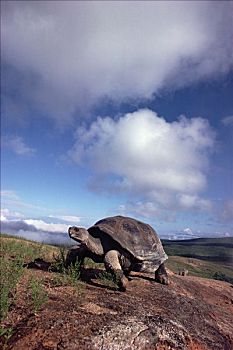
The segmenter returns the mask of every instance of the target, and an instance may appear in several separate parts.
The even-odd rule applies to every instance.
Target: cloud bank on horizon
[[[58,223],[51,221],[49,222],[48,218],[37,220],[39,219],[26,219],[21,215],[19,213],[11,212],[7,209],[1,209],[1,231],[6,232],[11,235],[28,239],[46,244],[59,245],[74,245],[74,241],[68,237],[67,232],[71,222],[78,225],[80,221],[80,218],[72,217],[66,217],[61,219],[63,223]],[[191,228],[185,228],[181,231],[174,231],[162,237],[163,238],[175,240],[180,239],[194,239],[200,237],[200,232],[193,232]],[[140,208],[140,203],[135,203],[133,209],[135,214],[141,215],[143,210],[145,210],[145,204],[143,204],[143,208]],[[223,235],[218,232],[212,232],[212,237],[230,237],[231,233],[225,232]],[[150,210],[153,215],[155,215],[154,208],[152,203],[146,203],[147,211]],[[121,208],[123,212],[127,208]],[[208,237],[210,235],[206,234],[204,236]],[[132,208],[128,208],[128,210],[132,210]]]
[[[229,71],[233,63],[232,40],[232,16],[233,4],[227,1],[217,2],[199,1],[187,2],[137,2],[137,6],[131,2],[65,2],[55,1],[51,2],[5,1],[2,5],[2,62],[7,64],[10,73],[7,84],[17,83],[20,87],[21,99],[17,101],[8,96],[8,107],[12,113],[26,110],[28,104],[34,104],[34,108],[60,122],[67,122],[78,113],[91,108],[102,98],[108,97],[118,102],[132,98],[149,98],[162,89],[176,89],[200,80],[216,77]]]
[[[32,240],[49,244],[71,245],[72,242],[67,233],[71,222],[78,224],[80,220],[80,218],[72,216],[72,217],[67,216],[58,218],[52,218],[52,221],[49,222],[48,218],[44,220],[40,219],[25,219],[23,215],[17,212],[11,212],[7,209],[1,209],[1,232],[6,232],[13,235]],[[53,219],[60,219],[60,222],[55,222],[57,221]]]
[[[183,237],[195,234],[177,214],[200,214],[207,226],[209,222],[231,223],[233,219],[232,199],[225,196],[219,199],[213,189],[216,184],[224,183],[224,177],[218,181],[212,178],[212,193],[208,192],[210,158],[219,146],[218,133],[206,116],[201,114],[192,118],[186,113],[173,119],[150,108],[137,108],[138,102],[152,100],[157,96],[194,85],[201,81],[218,81],[233,69],[232,23],[233,3],[228,1],[176,1],[170,2],[130,1],[4,1],[0,4],[2,10],[1,27],[1,48],[3,93],[2,108],[3,118],[15,126],[15,132],[6,130],[3,140],[3,147],[18,157],[36,162],[47,171],[46,176],[56,177],[58,173],[52,158],[59,153],[55,148],[64,142],[63,158],[73,162],[68,171],[79,174],[75,180],[59,174],[61,182],[53,193],[50,185],[51,197],[57,198],[57,191],[63,193],[63,201],[67,197],[72,211],[77,204],[70,196],[82,198],[87,181],[89,190],[101,198],[97,205],[101,207],[104,195],[112,195],[114,212],[150,219],[158,218],[167,222],[180,221],[180,225],[184,225]],[[19,231],[27,236],[31,233],[34,238],[45,232],[55,234],[67,231],[66,223],[82,221],[81,217],[68,210],[59,213],[24,202],[15,195],[18,188],[5,188],[5,208],[3,214],[4,227],[12,232]],[[69,130],[69,141],[62,137],[52,149],[43,149],[43,134],[37,148],[29,142],[20,133],[29,136],[31,125],[37,126],[34,131],[35,140],[40,131],[41,124],[45,125],[49,135],[51,122],[61,131]],[[124,103],[135,107],[134,111],[121,111],[120,106],[115,116],[100,109],[108,100],[119,106]],[[233,112],[227,115],[219,115],[223,129],[233,130]],[[35,212],[48,213],[46,220],[26,217],[20,212],[29,208]],[[27,165],[24,161],[20,173],[27,183]],[[37,187],[44,175],[39,170],[33,187]],[[125,203],[114,201],[123,194]],[[229,234],[229,225],[219,231]],[[214,208],[215,202],[221,202],[221,209]],[[49,164],[44,161],[50,152]],[[89,218],[88,225],[94,223]],[[22,188],[28,187],[21,183]],[[72,186],[76,189],[75,195]]]

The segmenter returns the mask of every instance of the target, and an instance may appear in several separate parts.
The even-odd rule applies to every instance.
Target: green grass
[[[180,256],[194,258],[198,258],[198,259],[211,261],[224,263],[225,265],[229,264],[229,265],[233,263],[233,237],[228,237],[226,238],[204,238],[188,240],[172,241],[167,240],[163,240],[162,242],[166,251],[168,255],[176,256]]]
[[[3,338],[2,347],[3,350],[7,349],[8,345],[8,342],[9,340],[12,336],[14,332],[13,328],[12,327],[8,327],[6,328],[0,327],[0,337]]]
[[[24,272],[23,263],[22,257],[18,256],[15,260],[11,260],[4,257],[0,257],[0,319],[3,320],[7,315],[11,303],[15,300],[16,296],[16,287],[19,280],[22,276]]]
[[[104,271],[101,274],[100,272],[99,278],[103,283],[106,286],[114,288],[115,288],[117,291],[118,287],[116,280],[113,275],[110,272]]]
[[[233,270],[230,268],[225,266],[218,263],[211,262],[205,261],[201,261],[197,259],[189,258],[185,258],[177,256],[169,256],[169,258],[166,262],[166,266],[175,273],[179,273],[179,270],[186,269],[189,271],[189,275],[193,276],[202,277],[221,280],[233,283]]]
[[[187,240],[174,241],[162,240],[164,248],[169,257],[169,258],[166,264],[172,271],[178,273],[179,269],[188,269],[190,275],[215,279],[230,282],[228,283],[233,283],[233,237],[228,237],[226,238],[206,238]]]
[[[75,263],[76,264],[71,264],[70,266],[66,267],[66,257],[68,249],[66,247],[62,246],[61,245],[58,249],[58,253],[53,255],[54,260],[51,267],[54,268],[59,272],[68,278],[69,278],[73,285],[74,284],[80,279],[80,264],[77,260]]]
[[[28,290],[30,295],[32,308],[35,314],[39,312],[43,305],[47,302],[48,299],[48,295],[45,290],[43,286],[43,279],[39,279],[32,276],[28,284]]]
[[[36,258],[47,258],[50,252],[52,252],[55,248],[49,246],[42,243],[38,243],[17,237],[12,236],[8,236],[4,234],[0,234],[0,256],[4,256],[9,258],[13,260],[19,258],[26,263],[35,259]]]
[[[17,299],[17,286],[21,278],[27,273],[27,269],[24,268],[24,264],[39,258],[52,262],[52,265],[56,267],[59,273],[51,273],[50,284],[52,286],[70,286],[74,287],[79,297],[83,294],[83,290],[80,286],[79,280],[80,276],[80,268],[79,264],[65,268],[65,260],[67,249],[64,247],[56,247],[30,241],[17,237],[1,234],[0,237],[0,314],[0,320],[3,321],[7,317],[10,307],[13,306]],[[27,286],[29,298],[29,303],[28,307],[32,308],[34,313],[39,312],[42,306],[48,300],[48,296],[43,285],[43,280],[31,276]],[[9,332],[2,328],[1,331],[5,334],[5,338]]]
[[[41,245],[30,244],[26,241],[22,241],[18,239],[6,237],[5,235],[1,235],[0,258],[0,319],[2,320],[6,318],[10,306],[15,300],[17,296],[17,292],[16,288],[18,283],[20,279],[24,273],[24,263],[31,260],[39,254],[41,255],[42,247]]]

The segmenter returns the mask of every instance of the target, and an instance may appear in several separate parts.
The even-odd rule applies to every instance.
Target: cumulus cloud
[[[6,221],[12,219],[10,220],[15,219],[20,219],[24,218],[24,215],[22,213],[14,211],[13,212],[6,208],[1,208],[0,210],[1,218],[0,220],[2,221]]]
[[[186,228],[183,230],[186,234],[190,235],[193,235],[193,232],[191,228]]]
[[[207,236],[208,238],[208,235],[204,235],[206,234],[202,232],[202,234],[200,231],[194,232],[192,228],[187,227],[187,228],[184,229],[178,232],[174,232],[174,233],[168,235],[168,239],[171,240],[186,240],[195,239],[200,237],[204,237]],[[221,236],[221,234],[218,235]]]
[[[121,213],[121,215],[137,217],[140,217],[144,219],[148,219],[155,218],[168,222],[172,222],[176,221],[176,214],[175,210],[170,210],[172,209],[171,207],[169,211],[158,203],[157,203],[153,201],[132,201],[125,204],[120,205],[117,210],[117,213]]]
[[[81,217],[68,215],[59,216],[49,215],[49,218],[54,218],[59,219],[66,222],[75,223],[79,223],[81,219]]]
[[[210,200],[201,198],[198,196],[197,195],[181,194],[182,195],[178,195],[178,201],[180,205],[181,208],[186,210],[193,209],[204,211],[211,211],[212,207],[212,204]]]
[[[233,222],[233,199],[229,199],[229,200],[224,201],[223,205],[223,209],[220,215],[220,219],[225,222]]]
[[[100,97],[108,96],[117,100],[128,98],[148,97],[164,88],[176,88],[203,79],[226,73],[232,66],[232,3],[227,1],[216,2],[200,1],[185,2],[181,1],[169,2],[99,2],[25,1],[4,1],[2,5],[2,62],[8,73],[8,79],[3,79],[17,89],[17,96],[21,97],[20,101],[13,100],[6,85],[6,114],[14,111],[14,103],[18,103],[16,110],[24,111],[22,100],[26,98],[24,105],[36,102],[37,108],[58,119],[67,118],[74,114],[80,106],[89,107],[97,102]]]
[[[18,136],[6,136],[4,137],[3,138],[3,146],[4,146],[10,149],[15,153],[18,155],[25,156],[31,156],[35,154],[36,150],[26,145],[25,142],[22,137]]]
[[[227,127],[232,126],[233,128],[233,115],[229,115],[231,116],[227,116],[222,119],[222,121],[223,125]]]
[[[67,232],[68,230],[69,225],[65,224],[53,223],[47,223],[42,220],[34,219],[27,219],[23,222],[30,226],[32,226],[36,229],[34,230],[38,230],[46,232]]]
[[[99,118],[88,127],[78,128],[76,135],[76,143],[69,153],[70,157],[76,162],[90,167],[98,174],[95,183],[98,183],[98,189],[107,189],[107,191],[122,191],[137,195],[156,202],[165,207],[178,206],[184,209],[209,209],[210,203],[206,200],[199,198],[199,194],[206,186],[206,172],[208,161],[208,152],[213,148],[215,136],[207,121],[201,117],[188,119],[184,115],[177,121],[170,123],[150,110],[144,109],[129,113],[116,120],[109,118]]]

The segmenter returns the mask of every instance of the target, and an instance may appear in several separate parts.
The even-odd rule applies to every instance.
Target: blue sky
[[[90,226],[102,217],[121,214],[135,217],[151,224],[161,237],[178,238],[188,238],[210,236],[233,236],[233,161],[232,157],[233,143],[233,47],[232,2],[178,1],[168,2],[120,2],[1,1],[1,78],[2,154],[1,208],[2,230],[11,233],[42,241],[66,241],[68,225]]]

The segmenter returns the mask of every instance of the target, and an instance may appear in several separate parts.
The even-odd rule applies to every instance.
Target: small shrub
[[[7,258],[1,257],[0,260],[0,319],[3,320],[7,315],[10,306],[13,300],[15,299],[16,295],[16,287],[19,280],[23,274],[24,271],[23,266],[23,262],[21,259],[13,260],[8,260]]]
[[[50,270],[51,268],[52,272],[54,270],[63,273],[66,271],[66,258],[67,250],[64,246],[60,246],[59,249],[59,251],[57,255],[53,254],[53,257],[54,261],[52,262]]]
[[[76,294],[80,300],[81,297],[83,297],[84,289],[85,288],[83,284],[80,283],[80,272],[81,274],[80,268],[80,264],[78,261],[74,264],[71,264],[67,269],[63,275],[63,280],[65,284],[71,286],[75,288]]]
[[[100,272],[99,278],[103,281],[105,285],[117,288],[117,285],[115,277],[109,272],[105,271],[104,270],[101,274]]]
[[[62,286],[64,285],[63,280],[63,275],[59,274],[55,274],[57,275],[54,275],[52,279],[49,280],[49,285],[52,287],[57,287]]]
[[[84,285],[80,283],[80,272],[81,274],[80,268],[80,264],[78,261],[75,264],[71,264],[70,266],[66,268],[63,264],[60,265],[61,269],[60,268],[61,272],[55,275],[54,275],[53,279],[50,280],[51,285],[55,287],[64,286],[70,286],[75,288],[75,292],[78,298],[79,301],[82,296],[83,296],[84,290]]]
[[[43,280],[32,277],[30,281],[29,282],[29,291],[31,296],[32,304],[35,313],[36,313],[40,310],[42,306],[48,299],[48,295],[44,289],[43,284]]]
[[[93,260],[89,258],[85,258],[85,266],[89,267],[87,268],[100,269],[104,267],[104,264],[102,263],[97,263],[93,261]]]
[[[7,348],[9,339],[12,337],[14,330],[13,332],[13,328],[9,327],[10,328],[6,328],[0,327],[0,338],[4,339],[3,340],[1,345],[2,345],[2,349],[5,350]]]
[[[80,269],[80,264],[77,260],[75,264],[71,264],[67,269],[65,275],[71,283],[71,285],[76,285],[78,280],[80,279],[81,270]]]
[[[58,255],[53,255],[54,259],[54,263],[53,261],[51,267],[52,272],[54,270],[59,272],[63,275],[62,276],[56,277],[54,279],[54,283],[60,285],[67,285],[76,286],[80,278],[80,264],[77,260],[74,265],[73,263],[67,267],[66,266],[66,258],[67,250],[66,248],[61,246],[60,248],[59,246],[59,251]]]
[[[62,267],[60,273],[54,276],[52,280],[52,285],[55,286],[69,286],[67,285],[73,286],[77,286],[80,280],[80,263],[78,262],[74,263],[76,264],[71,264],[68,268]]]
[[[227,282],[232,283],[233,281],[233,279],[232,279],[224,274],[225,273],[219,272],[215,272],[213,276],[213,279]]]

